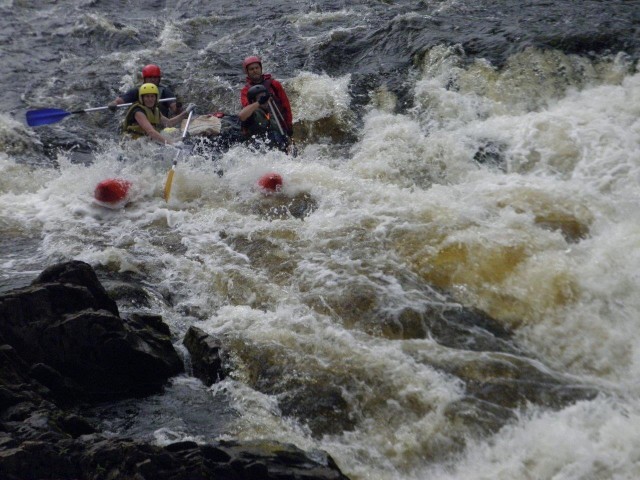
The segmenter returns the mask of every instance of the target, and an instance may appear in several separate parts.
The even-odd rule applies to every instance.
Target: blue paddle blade
[[[64,110],[56,109],[41,109],[39,110],[32,110],[26,112],[26,118],[28,126],[40,126],[55,123],[61,120],[72,113]]]

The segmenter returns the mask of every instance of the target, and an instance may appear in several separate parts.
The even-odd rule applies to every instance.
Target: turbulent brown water
[[[0,292],[29,283],[45,267],[60,260],[79,259],[92,263],[124,312],[142,310],[162,314],[174,333],[177,347],[191,324],[223,339],[235,374],[209,389],[190,376],[176,378],[162,396],[104,406],[92,412],[108,431],[166,443],[180,439],[271,438],[328,451],[351,479],[632,479],[640,477],[640,393],[636,381],[640,372],[639,218],[640,148],[640,1],[404,1],[142,2],[77,0],[29,2],[0,0],[0,78],[5,108],[0,121]],[[117,131],[121,116],[107,111],[69,117],[47,127],[27,128],[24,112],[41,108],[80,109],[105,105],[121,91],[138,83],[141,66],[156,62],[182,101],[197,104],[197,112],[238,113],[242,58],[261,54],[265,69],[282,81],[292,101],[299,157],[234,147],[214,164],[207,155],[189,155],[178,164],[171,202],[162,201],[163,182],[175,153],[154,145],[120,144]],[[133,181],[132,203],[120,210],[106,210],[91,202],[95,183],[114,175]],[[268,170],[284,175],[283,194],[264,197],[254,184]]]

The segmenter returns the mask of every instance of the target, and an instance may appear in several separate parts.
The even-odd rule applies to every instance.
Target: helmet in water
[[[260,57],[256,56],[249,56],[244,59],[243,64],[243,69],[246,74],[248,66],[254,63],[259,63],[261,69],[262,67],[262,61]]]
[[[249,103],[251,103],[255,102],[258,96],[264,93],[267,93],[267,90],[265,86],[261,84],[257,85],[255,85],[248,89],[247,95]]]
[[[161,77],[161,71],[159,67],[154,64],[150,64],[145,66],[142,70],[142,76],[144,80],[144,78],[157,77]]]
[[[143,95],[151,94],[155,94],[156,96],[156,102],[157,102],[159,94],[159,90],[157,86],[155,84],[151,83],[144,83],[139,89],[139,103],[143,103],[142,99]]]

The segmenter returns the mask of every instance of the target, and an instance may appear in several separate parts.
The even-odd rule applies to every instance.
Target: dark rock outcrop
[[[227,375],[223,365],[223,359],[222,344],[215,338],[209,335],[201,329],[191,326],[185,336],[183,342],[191,356],[193,375],[202,381],[205,385],[209,386],[218,381],[224,379]]]
[[[125,319],[120,318],[116,304],[107,294],[89,265],[81,262],[68,262],[45,270],[31,286],[12,291],[0,297],[0,472],[3,480],[45,479],[117,479],[192,480],[216,478],[235,479],[271,479],[346,480],[332,459],[324,452],[307,453],[294,446],[273,442],[219,442],[203,445],[192,442],[179,442],[163,447],[131,439],[102,434],[97,427],[78,413],[80,403],[144,395],[160,390],[169,378],[183,371],[183,366],[171,342],[171,332],[160,316],[135,314]],[[207,361],[222,368],[218,350],[202,332],[192,331],[190,340],[210,354]]]
[[[0,298],[0,338],[14,348],[19,356],[31,366],[33,377],[57,394],[57,399],[105,400],[144,395],[160,391],[167,379],[183,371],[183,365],[172,344],[168,328],[152,317],[134,316],[124,321],[119,317],[117,305],[108,296],[91,267],[83,262],[70,262],[47,269],[28,287],[10,292]]]
[[[98,480],[102,479],[169,480],[206,480],[213,479],[238,480],[347,480],[330,457],[320,452],[314,452],[320,461],[312,459],[310,455],[292,445],[273,442],[248,442],[242,443],[225,441],[204,445],[186,441],[160,447],[124,439],[99,439],[94,435],[88,435],[79,440],[61,440],[57,442],[38,440],[23,443],[15,448],[0,448],[0,464],[4,480],[42,479],[46,478]]]

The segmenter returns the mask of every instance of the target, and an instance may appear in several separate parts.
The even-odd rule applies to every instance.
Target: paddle
[[[277,114],[276,115],[276,110],[278,114],[280,113],[271,98],[268,99],[268,104],[272,114],[276,121],[279,130],[281,135],[285,137],[285,134]]]
[[[288,138],[290,142],[286,153],[291,153],[293,157],[297,157],[297,150],[292,138],[285,134],[280,121],[281,118],[284,124],[284,118],[282,114],[275,103],[273,102],[272,98],[268,98],[268,103],[271,113],[274,117],[281,135],[285,138]]]
[[[67,111],[59,109],[47,109],[31,110],[26,112],[26,116],[27,124],[32,127],[46,125],[55,123],[72,114],[87,113],[96,111],[109,109],[108,105],[102,107],[88,108],[88,109],[72,111]],[[173,101],[177,99],[174,97],[170,98],[165,98],[158,101],[162,102]],[[127,103],[118,105],[117,108],[131,106],[133,103]]]
[[[178,159],[182,150],[179,150],[174,160],[171,168],[168,173],[165,185],[164,192],[164,198],[167,203],[171,194],[172,183]],[[193,114],[193,110],[188,113],[189,115],[181,138],[183,142],[186,137],[191,119]]]

